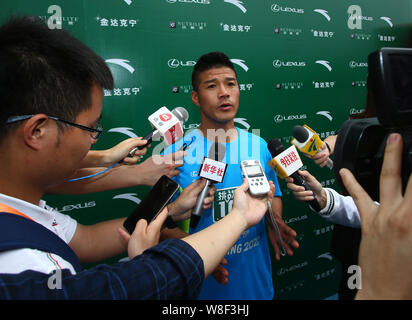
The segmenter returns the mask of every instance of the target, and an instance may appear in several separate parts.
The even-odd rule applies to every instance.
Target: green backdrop
[[[146,117],[163,105],[171,109],[181,105],[191,113],[185,129],[198,127],[200,119],[198,109],[191,102],[191,70],[197,58],[204,53],[217,50],[225,52],[234,62],[239,78],[241,94],[237,125],[248,130],[259,129],[266,140],[280,136],[286,146],[290,143],[293,126],[307,124],[318,132],[322,138],[335,133],[352,112],[360,112],[365,106],[366,96],[367,54],[384,46],[407,46],[412,22],[412,0],[360,0],[356,2],[320,0],[305,1],[279,0],[104,0],[3,0],[0,5],[1,22],[12,14],[29,14],[39,16],[47,22],[50,28],[64,28],[86,43],[106,60],[114,75],[116,89],[104,92],[103,124],[106,131],[93,148],[100,149],[109,148],[129,136],[143,136],[151,129]],[[341,270],[339,263],[330,253],[330,240],[334,226],[309,210],[307,206],[294,200],[284,183],[280,181],[283,194],[284,219],[297,233],[300,246],[292,257],[283,257],[280,262],[273,261],[273,277],[275,288],[275,299],[323,299],[336,294]],[[148,187],[136,187],[79,196],[46,196],[48,203],[82,223],[87,224],[127,215],[137,204],[123,195],[128,194],[141,199],[148,192]],[[304,159],[307,168],[326,186],[338,188],[331,170],[318,168],[310,161]],[[108,262],[118,261],[119,256]],[[118,128],[130,128],[127,132]]]

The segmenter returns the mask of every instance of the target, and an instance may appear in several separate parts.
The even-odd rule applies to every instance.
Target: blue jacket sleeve
[[[171,239],[147,250],[142,254],[129,261],[110,265],[100,265],[92,269],[86,270],[74,275],[67,269],[61,271],[59,276],[57,272],[53,274],[46,274],[30,270],[17,274],[0,274],[0,299],[153,299],[193,299],[197,297],[204,279],[204,268],[203,261],[194,249],[184,241],[176,239]],[[62,286],[57,285],[60,277]]]

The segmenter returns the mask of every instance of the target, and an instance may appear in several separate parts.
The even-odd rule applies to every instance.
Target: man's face
[[[75,127],[69,127],[64,131],[59,133],[60,135],[59,139],[60,141],[58,148],[59,159],[63,159],[65,169],[61,171],[66,171],[69,175],[73,174],[73,171],[79,168],[80,164],[90,149],[91,145],[97,141],[91,137],[91,132]],[[74,122],[78,124],[92,128],[95,128],[101,116],[102,108],[102,90],[100,86],[94,85],[91,89],[91,101],[92,103],[90,108],[78,114],[77,118]]]
[[[197,92],[195,91],[192,92],[192,99],[193,103],[200,107],[202,123],[213,127],[213,124],[224,125],[228,123],[233,124],[233,120],[237,112],[239,105],[239,89],[235,72],[231,69],[227,67],[216,67],[202,72],[199,76],[199,87]]]

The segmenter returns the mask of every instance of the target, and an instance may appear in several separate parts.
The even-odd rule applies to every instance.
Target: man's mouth
[[[233,106],[229,103],[224,103],[220,105],[219,105],[218,109],[224,111],[230,110],[232,107]]]

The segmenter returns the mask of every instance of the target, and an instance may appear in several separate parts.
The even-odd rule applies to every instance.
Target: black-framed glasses
[[[89,131],[92,138],[97,140],[103,131],[103,127],[101,123],[99,122],[97,123],[96,128],[92,128],[78,124],[71,122],[52,116],[48,116],[48,118],[53,119],[51,120],[59,121],[66,124],[79,128],[83,130]],[[8,118],[6,124],[8,124],[28,119],[34,116],[35,115],[23,115],[19,116],[12,116]]]

